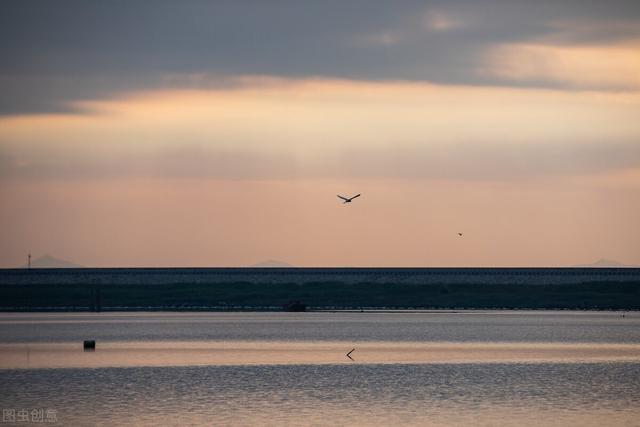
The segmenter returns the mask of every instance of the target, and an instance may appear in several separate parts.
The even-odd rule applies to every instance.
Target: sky
[[[0,3],[0,268],[25,264],[27,255],[49,254],[86,266],[246,266],[272,258],[298,266],[572,266],[604,258],[640,265],[640,3],[636,1],[320,1],[114,1],[108,2],[7,0]],[[335,195],[363,195],[346,206]]]

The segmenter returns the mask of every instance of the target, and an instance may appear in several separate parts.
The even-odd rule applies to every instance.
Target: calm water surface
[[[46,409],[55,411],[57,422],[44,425],[385,425],[393,424],[450,426],[455,425],[640,425],[640,314],[605,312],[491,312],[447,313],[200,313],[0,314],[0,408],[12,411]],[[83,352],[81,340],[89,338],[97,340],[96,352]],[[354,347],[353,362],[344,355]]]

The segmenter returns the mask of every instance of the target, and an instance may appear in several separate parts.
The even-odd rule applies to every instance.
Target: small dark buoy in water
[[[84,350],[87,351],[94,351],[95,349],[95,340],[84,340],[83,345]]]

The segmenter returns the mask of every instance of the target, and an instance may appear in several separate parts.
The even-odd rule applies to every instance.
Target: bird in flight
[[[461,237],[463,236],[463,233],[458,233],[458,236]]]
[[[360,194],[358,194],[354,196],[349,198],[341,196],[342,195],[338,195],[336,196],[343,200],[343,204],[352,202],[352,200],[360,196]]]

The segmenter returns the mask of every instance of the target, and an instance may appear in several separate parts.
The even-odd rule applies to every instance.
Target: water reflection
[[[367,364],[448,363],[585,363],[631,361],[640,362],[640,344],[532,343],[487,343],[415,342],[365,342],[358,344],[348,358],[347,354],[352,348],[351,343],[339,342],[289,342],[195,341],[177,342],[162,341],[158,342],[110,342],[100,343],[97,350],[83,348],[82,343],[54,343],[0,344],[0,369],[95,367],[230,365],[262,365],[363,363]]]
[[[468,312],[402,313],[140,313],[0,313],[0,342],[81,342],[86,339],[95,339],[99,343],[106,341],[204,341],[208,340],[279,341],[397,341],[420,342],[424,341],[481,342],[583,342],[640,343],[640,312],[630,312],[624,317],[618,312],[518,311],[472,311]]]
[[[516,426],[523,425],[567,426],[636,425],[640,415],[640,315],[630,312],[623,319],[619,313],[515,312],[468,312],[456,313],[198,313],[0,314],[0,408],[42,408],[55,410],[61,425],[353,425]],[[96,339],[96,352],[83,352],[83,340]],[[351,360],[345,355],[355,347]]]
[[[635,425],[640,416],[640,365],[636,363],[592,364],[497,364],[290,365],[108,368],[82,369],[10,370],[0,371],[3,388],[0,404],[6,407],[44,407],[57,409],[60,422],[69,425],[373,425],[536,425],[567,426]]]

